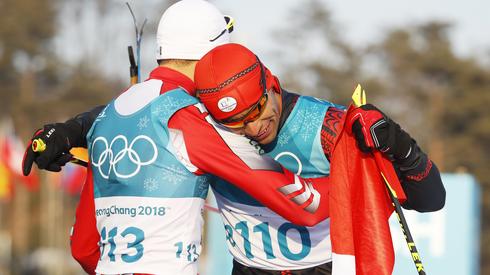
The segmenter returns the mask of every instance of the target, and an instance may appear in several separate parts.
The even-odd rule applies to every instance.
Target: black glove
[[[366,104],[354,110],[354,111],[349,118],[352,126],[352,131],[355,137],[360,150],[367,153],[375,149],[379,150],[384,153],[390,158],[398,162],[403,162],[408,161],[413,151],[413,146],[415,142],[397,123],[393,121],[378,109],[374,106],[370,104]]]
[[[87,147],[86,136],[96,118],[103,110],[106,106],[97,106],[91,110],[77,115],[64,123],[46,124],[43,129],[36,131],[25,152],[22,166],[24,176],[30,173],[33,163],[36,162],[39,168],[57,172],[73,157],[68,151],[74,147]],[[37,153],[32,150],[32,141],[37,138],[41,138],[46,144],[46,151]]]
[[[22,165],[23,174],[26,176],[30,173],[34,161],[40,169],[56,172],[60,171],[62,166],[64,166],[73,156],[68,152],[72,147],[76,147],[80,144],[81,126],[77,123],[73,121],[68,121],[64,123],[46,124],[43,129],[36,131],[33,137],[30,141],[25,152]],[[46,148],[43,152],[33,152],[32,145],[33,140],[38,138],[44,141]]]

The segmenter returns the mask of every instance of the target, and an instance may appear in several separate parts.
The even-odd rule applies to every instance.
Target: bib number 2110
[[[227,224],[225,224],[226,238],[229,242],[231,246],[235,246],[237,244],[234,240],[233,231],[237,232],[239,236],[243,238],[243,249],[245,250],[245,254],[248,259],[254,258],[252,251],[251,234],[257,234],[262,236],[262,243],[267,259],[275,259],[276,257],[273,250],[273,245],[278,244],[281,254],[287,259],[295,261],[299,261],[305,258],[310,253],[311,247],[311,242],[309,233],[306,227],[295,225],[291,223],[283,223],[277,230],[277,242],[273,242],[271,236],[271,231],[267,222],[264,222],[253,226],[251,231],[248,225],[247,221],[241,221],[236,224],[234,228]],[[300,238],[301,250],[295,253],[290,249],[288,241],[287,234],[291,230],[296,231],[299,235]],[[254,248],[258,248],[258,246],[254,246]]]

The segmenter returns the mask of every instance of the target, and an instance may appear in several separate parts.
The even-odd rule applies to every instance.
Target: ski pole
[[[126,4],[132,16],[135,30],[136,38],[136,62],[137,78],[137,82],[138,84],[141,80],[141,65],[140,56],[141,44],[143,32],[143,30],[147,22],[147,18],[145,18],[140,28],[138,28],[136,18],[133,12],[131,7],[127,1]],[[133,60],[134,62],[134,55],[133,57],[132,47],[130,51],[128,46],[128,48],[130,59],[130,63],[131,61],[131,56]]]
[[[399,181],[392,167],[387,167],[384,163],[383,157],[381,151],[373,150],[374,157],[377,165],[380,170],[384,183],[388,191],[390,198],[395,209],[395,212],[402,231],[405,237],[406,242],[411,255],[411,257],[417,269],[418,275],[426,275],[421,259],[415,244],[404,215],[397,195],[390,182],[393,183]],[[352,96],[354,106],[359,107],[366,104],[366,94],[362,87],[358,84]]]

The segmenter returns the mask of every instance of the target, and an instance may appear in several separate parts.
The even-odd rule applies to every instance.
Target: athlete
[[[205,0],[183,0],[171,6],[162,16],[157,32],[159,66],[151,72],[148,80],[133,86],[105,106],[61,124],[49,125],[34,135],[47,143],[47,151],[36,154],[29,144],[23,163],[24,174],[28,174],[34,161],[41,168],[59,170],[69,157],[62,153],[74,146],[88,145],[89,161],[87,180],[82,191],[71,238],[71,253],[88,274],[196,274],[198,257],[201,251],[202,219],[203,206],[212,174],[231,182],[291,222],[303,225],[314,225],[328,216],[328,179],[322,178],[305,180],[286,170],[267,156],[262,156],[248,138],[235,134],[212,120],[202,104],[193,96],[195,88],[193,80],[195,63],[213,47],[229,42],[231,26],[219,11]]]
[[[304,177],[319,177],[329,175],[329,161],[342,116],[345,108],[317,98],[297,95],[282,89],[278,80],[250,50],[238,44],[229,43],[215,48],[205,55],[196,65],[195,78],[198,97],[217,122],[236,133],[250,137],[259,143],[266,154],[272,157],[288,169]],[[211,183],[227,233],[228,247],[234,258],[233,274],[331,274],[331,248],[329,236],[329,219],[311,227],[293,225],[223,179],[219,179]],[[359,146],[363,151],[380,150],[389,156],[397,170],[408,199],[403,207],[423,212],[440,210],[445,203],[445,191],[437,168],[407,133],[372,105],[355,110],[351,124]]]

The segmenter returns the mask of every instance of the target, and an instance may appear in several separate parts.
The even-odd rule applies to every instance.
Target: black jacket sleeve
[[[411,148],[413,151],[410,158],[406,160],[393,162],[395,169],[399,176],[403,188],[407,197],[407,201],[402,206],[407,209],[412,209],[421,212],[430,212],[442,209],[445,204],[445,200],[446,194],[438,168],[436,166],[419,147],[413,139]]]
[[[76,133],[72,136],[71,143],[71,147],[82,147],[87,148],[87,143],[86,136],[92,125],[99,114],[105,107],[105,105],[101,105],[96,107],[89,111],[79,114],[65,122],[66,126],[69,127],[72,133]]]

